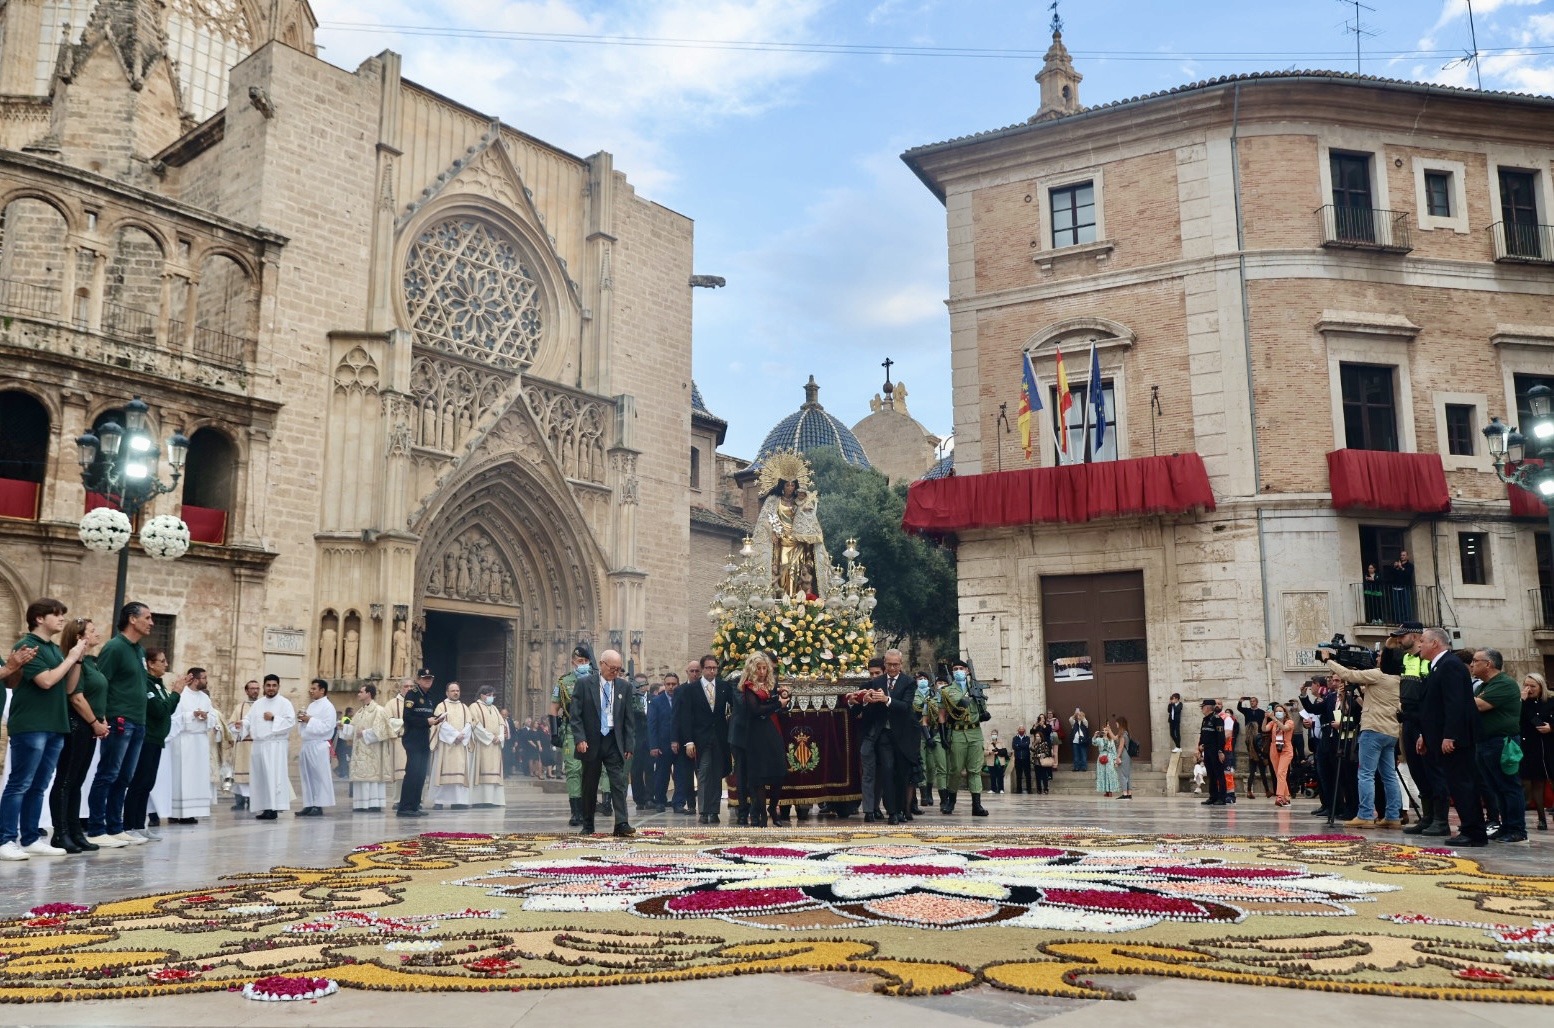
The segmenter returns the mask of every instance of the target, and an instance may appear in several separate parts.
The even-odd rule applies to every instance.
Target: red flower
[[[492,974],[504,973],[512,967],[512,962],[507,958],[492,956],[469,962],[464,965],[467,969],[478,972]]]
[[[677,913],[713,913],[743,910],[751,910],[799,904],[807,901],[808,897],[799,888],[783,887],[779,888],[696,892],[673,897],[665,903],[665,909]]]
[[[924,877],[962,875],[965,871],[958,867],[924,864],[907,864],[881,864],[855,865],[850,868],[851,873],[859,875],[894,876],[920,876]]]
[[[1042,889],[1044,900],[1049,903],[1098,912],[1131,914],[1193,920],[1211,917],[1214,911],[1197,901],[1137,891],[1126,892],[1074,889]]]

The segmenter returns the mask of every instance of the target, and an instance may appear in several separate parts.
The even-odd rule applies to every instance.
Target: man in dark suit
[[[676,693],[675,716],[675,737],[684,752],[695,761],[699,796],[699,822],[703,824],[720,824],[722,782],[728,773],[728,721],[732,708],[732,694],[729,684],[718,678],[718,660],[708,653],[700,660],[700,677],[681,685]]]
[[[1459,816],[1459,833],[1446,839],[1447,845],[1481,847],[1487,845],[1488,839],[1475,779],[1477,716],[1470,673],[1460,659],[1452,652],[1448,633],[1439,627],[1424,630],[1418,645],[1418,654],[1430,663],[1424,680],[1420,717],[1421,738],[1416,743],[1417,752],[1434,761],[1442,769],[1446,790]],[[1447,811],[1447,795],[1437,794],[1433,810]]]
[[[674,743],[674,713],[675,691],[680,684],[679,678],[673,671],[664,675],[660,689],[650,702],[648,712],[648,740],[649,751],[654,763],[653,802],[656,813],[664,813],[668,804],[668,790],[672,775],[675,787],[676,812],[683,812],[691,787],[691,769],[689,763],[681,757]]]
[[[627,820],[625,769],[634,749],[631,682],[622,676],[624,665],[618,651],[606,650],[599,656],[599,675],[579,673],[575,680],[569,714],[575,749],[581,763],[582,793],[582,825],[579,834],[593,834],[600,772],[608,772],[615,823],[613,835],[630,836],[636,833]]]
[[[886,809],[888,824],[895,825],[912,820],[908,808],[908,793],[912,763],[920,738],[912,708],[916,687],[916,680],[903,673],[903,654],[893,648],[884,654],[884,674],[871,681],[868,703],[863,716],[864,731],[872,734],[877,765],[877,782]]]

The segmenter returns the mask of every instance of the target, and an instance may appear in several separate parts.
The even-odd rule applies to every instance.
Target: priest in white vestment
[[[472,739],[471,770],[471,800],[474,807],[505,807],[505,790],[503,752],[507,740],[506,720],[495,704],[495,688],[489,685],[480,687],[478,701],[467,708]]]
[[[192,823],[198,818],[210,816],[212,799],[211,776],[211,753],[212,733],[220,728],[206,686],[206,674],[203,669],[195,669],[194,681],[181,693],[178,705],[172,716],[166,747],[169,760],[170,809],[167,815],[172,823]]]
[[[230,746],[234,802],[230,809],[235,811],[249,809],[251,753],[252,741],[245,736],[240,737],[234,726],[247,721],[252,706],[260,697],[260,683],[256,680],[250,680],[244,686],[245,698],[233,708],[227,719]]]
[[[407,678],[400,683],[398,693],[383,704],[388,721],[390,734],[393,765],[392,775],[386,797],[397,808],[400,802],[401,784],[406,774],[407,757],[402,740],[404,732],[404,696],[416,685],[415,680]]]
[[[394,752],[403,753],[403,747],[395,742],[388,713],[377,701],[377,689],[373,683],[365,683],[357,693],[357,707],[350,723],[342,726],[341,738],[349,738],[352,744],[349,768],[353,811],[381,813],[386,801],[387,786],[394,778]]]
[[[330,742],[335,732],[338,716],[334,706],[327,698],[328,683],[322,679],[315,679],[310,683],[308,692],[309,704],[305,711],[298,715],[301,744],[299,752],[299,766],[304,806],[295,816],[322,816],[324,806],[334,806],[334,790],[330,754]]]
[[[278,676],[271,674],[264,677],[262,697],[252,705],[247,720],[241,722],[239,737],[252,740],[250,796],[252,807],[260,811],[255,819],[276,820],[279,811],[289,809],[292,796],[289,774],[289,739],[298,717],[292,703],[279,695],[280,683]]]
[[[449,682],[446,687],[446,699],[438,704],[429,723],[433,730],[430,780],[433,786],[433,808],[468,809],[470,802],[470,755],[471,735],[468,709],[461,700],[459,682]]]

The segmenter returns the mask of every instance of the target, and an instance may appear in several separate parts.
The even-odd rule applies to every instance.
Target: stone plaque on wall
[[[289,628],[267,627],[264,632],[263,651],[268,654],[281,654],[301,656],[306,653],[306,634],[304,630]]]
[[[978,679],[984,682],[1003,680],[1001,625],[997,615],[982,614],[973,616],[966,621],[965,636],[966,650]]]
[[[1340,628],[1332,613],[1331,596],[1325,591],[1281,593],[1284,671],[1306,671],[1322,669],[1323,665],[1317,660],[1315,649],[1317,643],[1330,640],[1336,628]]]

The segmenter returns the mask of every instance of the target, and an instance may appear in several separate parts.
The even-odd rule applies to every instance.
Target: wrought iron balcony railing
[[[1332,205],[1326,205],[1316,210],[1322,247],[1335,248],[1370,249],[1388,252],[1405,253],[1412,250],[1410,230],[1406,214],[1390,210]]]
[[[1549,225],[1496,222],[1489,227],[1494,249],[1494,258],[1497,262],[1554,263],[1554,226]]]

